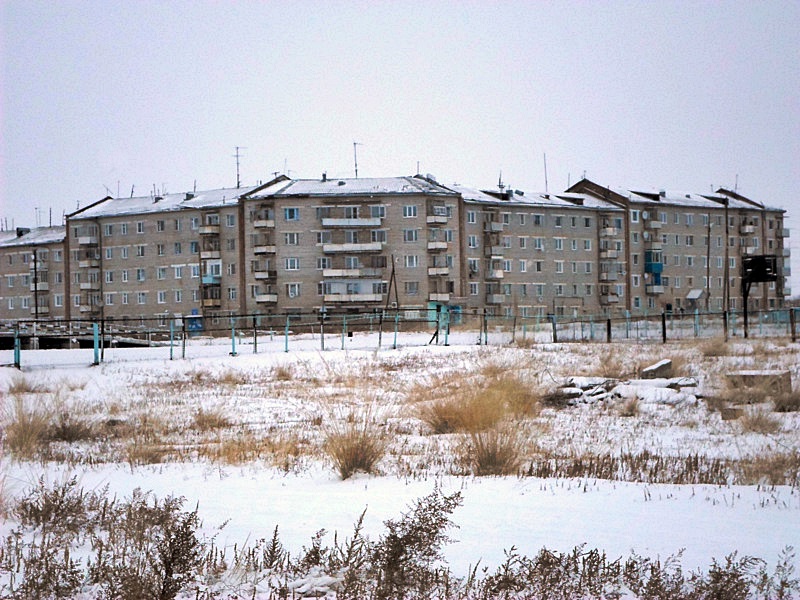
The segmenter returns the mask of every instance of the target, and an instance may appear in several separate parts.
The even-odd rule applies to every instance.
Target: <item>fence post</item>
[[[666,343],[667,341],[666,315],[667,314],[663,311],[662,310],[661,319],[662,339],[662,343]]]
[[[450,316],[449,307],[444,305],[443,309],[444,317],[443,315],[444,321],[445,338],[444,345],[449,347]]]
[[[258,345],[257,347],[258,342],[257,329],[257,324],[255,316],[253,319],[253,353],[257,355],[258,349]]]
[[[231,337],[232,349],[230,353],[231,356],[237,356],[236,348],[235,327],[235,319],[231,317]]]
[[[319,314],[320,314],[320,337],[321,351],[325,351],[324,336],[324,329],[325,313],[322,309]]]
[[[724,310],[722,314],[723,322],[724,341],[728,343],[728,314],[727,310]]]
[[[626,339],[630,338],[630,319],[631,315],[630,311],[626,310],[625,314],[626,322]]]
[[[186,320],[185,316],[182,320],[182,359],[186,359],[186,339],[187,335],[186,330]]]
[[[285,328],[284,336],[285,340],[285,346],[284,351],[288,353],[289,331],[290,320],[290,316],[288,314],[286,315]]]
[[[789,317],[791,334],[791,338],[793,343],[797,341],[796,328],[796,314],[797,308],[789,308]]]
[[[558,343],[557,328],[557,318],[555,314],[553,314],[551,318],[552,325],[553,343]]]
[[[341,344],[341,348],[343,351],[345,347],[346,325],[346,315],[342,315],[342,323]]]
[[[694,335],[695,337],[699,337],[699,309],[695,308],[694,315],[694,320],[693,324],[694,328]]]
[[[14,365],[16,369],[21,369],[21,341],[19,337],[19,333],[18,328],[15,328],[14,333]]]
[[[170,326],[169,330],[170,334],[170,361],[174,360],[174,318],[170,320]]]
[[[607,343],[611,343],[612,339],[612,326],[611,317],[607,318],[606,327],[606,333]]]
[[[399,324],[399,313],[396,312],[395,316],[394,327],[394,332],[393,349],[397,349],[397,340]]]
[[[96,366],[100,364],[99,349],[99,329],[98,325],[95,321],[93,324],[92,322],[93,334],[93,338],[94,360],[93,365]]]

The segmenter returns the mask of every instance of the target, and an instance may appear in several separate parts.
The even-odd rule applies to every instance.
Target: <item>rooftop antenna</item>
[[[502,180],[502,170],[500,170],[498,182],[498,187],[501,192],[504,190],[505,186],[505,185]]]
[[[359,145],[363,145],[363,144],[355,141],[353,142],[354,154],[354,165],[355,177],[357,180],[358,176],[357,152],[357,146]]]
[[[52,207],[53,206],[49,207],[49,227],[52,227]]]
[[[738,193],[738,174],[736,174],[735,179],[734,193]]]
[[[241,184],[240,179],[240,160],[241,156],[240,149],[247,149],[243,147],[236,146],[235,148],[236,152],[234,156],[236,159],[236,189],[240,188]]]
[[[136,185],[132,184],[130,196],[132,198],[134,195],[134,190],[135,186]]]
[[[545,194],[548,194],[548,183],[547,170],[546,153],[543,153],[544,169],[545,190]]]

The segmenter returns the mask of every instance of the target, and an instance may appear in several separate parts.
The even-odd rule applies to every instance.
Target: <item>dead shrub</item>
[[[760,483],[765,483],[771,485],[784,485],[797,486],[800,482],[800,452],[796,450],[788,453],[762,453],[741,462],[742,476],[741,484],[752,485]]]
[[[744,413],[740,419],[743,431],[748,432],[764,434],[774,434],[781,430],[781,423],[779,419],[775,417],[769,412],[761,407],[756,409],[749,410]]]
[[[245,385],[251,382],[248,375],[239,371],[232,369],[228,369],[221,372],[213,378],[214,383],[222,385],[231,386]]]
[[[381,431],[369,413],[350,422],[340,425],[335,425],[328,431],[324,446],[325,451],[332,460],[342,479],[347,479],[357,472],[373,473],[377,464],[385,453],[386,443]]]
[[[273,436],[258,436],[249,431],[235,436],[219,440],[215,442],[203,444],[196,449],[198,457],[230,465],[236,465],[257,460],[269,460],[271,464],[287,469],[301,456],[308,453],[306,440],[288,434]]]
[[[273,376],[274,380],[279,381],[289,381],[294,379],[294,369],[290,366],[284,365],[274,367],[273,372]]]
[[[607,349],[600,357],[599,366],[594,371],[593,375],[610,379],[623,379],[628,376],[638,371],[637,365],[627,365],[619,350],[611,349]]]
[[[469,466],[473,474],[477,476],[489,476],[514,475],[518,472],[522,457],[523,445],[521,436],[517,431],[509,429],[493,429],[484,431],[472,432],[465,439],[460,447],[461,461]]]
[[[24,375],[19,374],[12,377],[7,394],[12,395],[20,395],[30,393],[42,393],[48,391],[46,387],[42,384],[34,382]]]
[[[704,342],[699,345],[699,350],[704,357],[709,358],[729,356],[731,353],[731,349],[728,343],[725,342],[723,338],[715,338]]]
[[[95,424],[77,415],[75,411],[64,411],[60,411],[49,428],[47,437],[51,441],[57,441],[69,443],[91,440],[97,438],[97,433]]]
[[[172,447],[154,440],[136,437],[125,449],[125,456],[126,460],[131,467],[153,464],[161,464],[167,456],[175,450]]]

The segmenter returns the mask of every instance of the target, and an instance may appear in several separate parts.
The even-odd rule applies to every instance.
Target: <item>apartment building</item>
[[[135,320],[187,316],[216,320],[231,314],[340,313],[374,311],[395,306],[411,312],[439,308],[529,317],[595,315],[672,311],[741,309],[741,260],[761,254],[776,255],[781,278],[752,286],[749,308],[779,308],[788,294],[789,256],[783,210],[769,208],[729,190],[700,194],[609,189],[584,179],[563,193],[528,194],[514,189],[476,190],[457,185],[445,186],[425,176],[349,179],[291,179],[283,175],[256,187],[125,198],[105,198],[68,216],[66,227],[0,233],[0,318],[21,319],[39,317]]]
[[[65,284],[66,270],[64,266],[65,234],[65,226],[58,227],[18,228],[12,231],[0,232],[0,319],[26,320],[44,318],[65,318]]]

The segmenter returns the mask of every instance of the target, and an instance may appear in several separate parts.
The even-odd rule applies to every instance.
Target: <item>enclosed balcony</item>
[[[443,241],[429,241],[427,244],[428,251],[443,251],[448,249],[448,243]]]
[[[495,293],[491,293],[486,295],[486,304],[490,304],[494,305],[501,304],[505,301],[505,297],[503,294]]]
[[[600,253],[600,259],[617,259],[620,253],[616,250],[610,249],[603,249]]]
[[[618,295],[614,294],[604,294],[600,296],[600,302],[602,305],[606,305],[619,303],[620,299]]]
[[[432,267],[428,267],[428,276],[448,276],[450,272],[449,267],[445,266],[436,266]]]
[[[657,295],[665,293],[665,286],[660,284],[646,284],[645,288],[648,295]]]
[[[220,224],[206,224],[199,227],[199,234],[204,236],[209,235],[220,235]]]
[[[368,268],[360,267],[358,268],[336,269],[335,268],[323,269],[323,277],[328,278],[350,278],[373,277],[380,277],[382,274],[382,269],[374,268]]]
[[[381,224],[381,219],[378,217],[366,217],[364,218],[321,218],[323,228],[324,227],[341,227],[345,228],[356,227],[379,227]]]
[[[277,278],[277,270],[260,269],[253,272],[255,280],[269,280]]]
[[[600,231],[600,237],[618,237],[619,233],[618,229],[614,227],[603,227]]]
[[[432,302],[446,303],[450,301],[450,293],[439,293],[433,292],[429,294],[429,301]]]
[[[492,221],[490,222],[484,222],[484,232],[489,233],[501,233],[504,229],[503,223],[499,222]]]
[[[740,234],[745,235],[750,235],[755,233],[756,229],[755,225],[750,223],[748,223],[740,225]]]
[[[347,294],[346,293],[340,294],[333,293],[331,294],[325,294],[323,297],[325,303],[354,303],[377,302],[381,302],[384,297],[380,294],[363,293]]]
[[[384,246],[383,242],[369,242],[367,243],[340,243],[342,244],[329,243],[323,244],[323,253],[350,253],[381,252]]]
[[[258,303],[264,303],[268,304],[273,303],[277,303],[278,298],[277,294],[271,293],[265,294],[257,294],[255,297],[255,301]]]
[[[49,292],[49,282],[45,279],[41,279],[36,283],[31,281],[29,289],[32,292]]]

